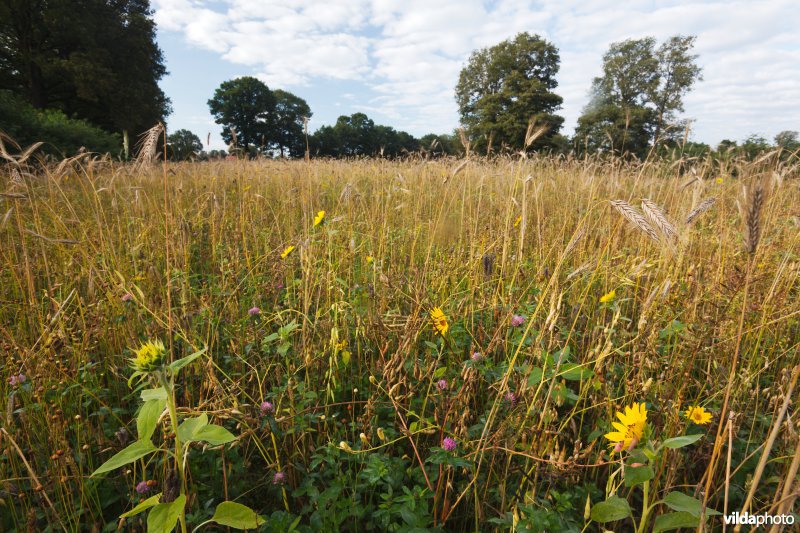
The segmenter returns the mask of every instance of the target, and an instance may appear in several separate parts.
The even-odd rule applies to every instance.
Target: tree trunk
[[[127,160],[129,157],[129,133],[127,129],[123,130],[123,146],[124,158]]]

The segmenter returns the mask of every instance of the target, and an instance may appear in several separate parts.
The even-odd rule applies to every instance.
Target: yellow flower
[[[131,366],[138,371],[145,372],[153,370],[162,365],[164,361],[166,353],[166,349],[160,340],[149,341],[141,346],[136,352],[136,356],[130,360]]]
[[[722,177],[717,177],[716,179],[716,183],[720,184],[724,183],[722,182],[724,181]]]
[[[697,406],[689,407],[685,413],[685,417],[695,423],[695,424],[702,425],[709,423],[711,421],[712,417],[711,413],[707,412],[703,407]]]
[[[283,252],[281,255],[281,258],[285,259],[295,248],[295,246],[291,245],[289,245]]]
[[[449,327],[447,319],[440,307],[434,307],[430,312],[430,316],[434,327],[438,333],[444,336],[448,332]]]
[[[314,226],[317,226],[323,223],[325,216],[325,211],[323,210],[319,210],[314,220]]]
[[[634,446],[641,440],[647,420],[647,411],[644,403],[635,403],[631,406],[625,406],[624,413],[620,412],[615,413],[620,422],[612,422],[613,427],[618,430],[605,434],[605,438],[611,441],[611,447],[618,451]]]
[[[608,293],[604,295],[600,298],[600,302],[603,303],[613,302],[616,297],[616,293],[615,290],[613,290]]]
[[[366,256],[366,260],[367,264],[371,264],[373,261],[373,257],[371,256]]]
[[[518,216],[514,222],[513,226],[516,227],[520,224],[522,220],[522,216]]]

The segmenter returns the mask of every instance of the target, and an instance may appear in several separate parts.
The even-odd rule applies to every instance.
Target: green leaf
[[[627,501],[617,496],[612,496],[603,502],[598,503],[593,506],[591,510],[591,519],[597,522],[605,523],[620,520],[631,516],[631,510]]]
[[[528,385],[533,386],[538,385],[542,381],[543,375],[543,369],[539,367],[534,367],[531,372],[528,378]]]
[[[702,513],[702,502],[681,492],[675,491],[671,491],[662,501],[673,510],[681,512],[687,512],[698,518]],[[718,515],[722,514],[717,511],[712,509],[707,508],[705,513],[707,516]]]
[[[119,452],[107,461],[90,475],[93,476],[113,470],[137,460],[157,450],[157,449],[149,439],[137,441]]]
[[[200,350],[190,355],[172,362],[169,366],[170,370],[175,374],[184,367],[186,366],[202,355],[207,351],[207,347],[205,347]]]
[[[566,380],[573,381],[579,381],[587,379],[594,376],[594,372],[588,368],[572,363],[565,363],[561,365],[559,375]]]
[[[235,502],[225,501],[218,505],[211,520],[221,525],[231,527],[238,529],[255,529],[267,521],[247,506]]]
[[[127,518],[138,514],[154,506],[159,504],[160,498],[163,493],[159,493],[141,502],[129,511],[120,515],[120,518]]]
[[[202,441],[207,442],[213,446],[224,444],[232,441],[236,438],[233,434],[223,427],[214,424],[210,424],[200,428],[194,433],[193,440]]]
[[[626,487],[630,487],[641,484],[654,478],[654,470],[649,466],[645,465],[640,467],[629,467],[625,468],[624,481]]]
[[[137,431],[139,440],[150,440],[156,428],[159,417],[163,411],[166,404],[166,399],[152,399],[144,403],[137,418]]]
[[[204,413],[197,417],[185,419],[178,427],[178,436],[182,444],[186,444],[196,439],[194,437],[197,431],[208,424],[208,416]]]
[[[433,375],[433,379],[439,379],[443,377],[447,370],[447,368],[445,367],[440,367],[438,368],[437,368]]]
[[[666,448],[675,449],[687,446],[699,440],[703,437],[703,434],[695,434],[691,435],[688,435],[671,438],[666,440],[661,444],[660,448]]]
[[[155,505],[148,515],[147,520],[147,533],[168,533],[172,532],[182,512],[186,502],[186,495],[181,495],[171,503],[162,503]]]
[[[156,399],[167,399],[167,393],[164,387],[158,387],[158,388],[142,390],[140,395],[142,400],[145,402]]]
[[[661,515],[656,518],[653,530],[654,533],[682,528],[696,528],[699,524],[699,518],[687,512],[674,512]]]

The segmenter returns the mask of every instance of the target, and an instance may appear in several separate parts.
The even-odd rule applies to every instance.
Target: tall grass
[[[211,358],[191,370],[177,400],[184,410],[202,411],[243,436],[219,455],[196,450],[192,473],[199,489],[190,495],[188,517],[198,516],[231,493],[277,523],[285,518],[312,529],[385,530],[400,525],[488,531],[538,523],[548,530],[581,530],[588,522],[584,511],[613,492],[635,501],[612,473],[620,466],[604,438],[616,411],[633,402],[647,402],[654,439],[701,430],[707,437],[658,464],[650,491],[662,495],[677,487],[719,510],[784,511],[794,503],[798,453],[797,420],[786,414],[800,356],[800,238],[791,218],[800,202],[798,183],[778,160],[734,161],[721,170],[699,165],[700,175],[684,187],[675,165],[553,158],[452,161],[264,161],[130,166],[82,159],[36,171],[11,161],[0,177],[0,338],[3,410],[1,528],[116,529],[116,516],[137,502],[136,482],[168,478],[165,463],[140,463],[101,481],[88,475],[133,437],[137,393],[126,386],[130,349],[151,338],[163,338],[177,358],[207,345]],[[691,427],[681,413],[690,405],[702,405],[715,416],[709,426]],[[435,334],[428,312],[438,305],[451,325],[444,339]],[[456,451],[441,455],[444,436],[457,441]],[[259,410],[264,399],[275,405],[274,415]],[[326,211],[324,225],[312,226],[318,210]],[[21,386],[7,380],[21,373],[27,378]],[[526,320],[512,327],[513,314]],[[613,290],[613,301],[598,301]]]

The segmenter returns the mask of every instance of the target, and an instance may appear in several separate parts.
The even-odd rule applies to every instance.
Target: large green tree
[[[35,107],[57,109],[69,115],[87,120],[109,131],[120,131],[136,135],[163,121],[170,111],[170,102],[157,83],[166,73],[162,53],[155,40],[155,26],[148,0],[0,0],[0,88],[10,90],[24,97]]]
[[[690,53],[696,37],[673,36],[656,49],[656,39],[649,37],[613,43],[603,57],[603,74],[593,80],[590,100],[578,122],[575,138],[575,146],[593,151],[603,150],[618,153],[630,153],[642,157],[647,154],[650,145],[670,140],[677,134],[682,124],[675,115],[683,109],[683,97],[701,77],[700,68],[695,64],[696,56]]]
[[[180,161],[184,161],[193,156],[199,155],[203,148],[202,142],[199,137],[189,130],[185,129],[179,129],[168,136],[167,140],[169,152],[171,158]]]
[[[546,131],[533,144],[531,148],[553,148],[557,143],[556,136],[563,123],[563,118],[555,114],[561,106],[563,98],[553,92],[557,86],[556,75],[559,69],[560,60],[558,50],[555,46],[537,35],[522,33],[494,46],[474,51],[460,74],[456,89],[456,98],[462,122],[476,141],[476,148],[480,150],[491,142],[495,148],[504,146],[518,151],[524,147],[529,123],[533,119],[538,127],[547,127]]]
[[[261,151],[269,149],[273,143],[279,142],[275,133],[277,119],[275,94],[261,81],[253,77],[246,76],[223,82],[208,102],[209,107],[216,123],[223,126],[222,137],[230,145],[234,144],[247,152],[251,146]]]
[[[292,157],[303,157],[306,148],[305,133],[305,123],[312,115],[310,108],[305,100],[287,91],[276,89],[273,93],[276,99],[275,112],[275,129],[273,139],[276,148],[282,157],[285,152]]]
[[[312,137],[311,142],[313,152],[319,155],[336,157],[375,156],[394,157],[419,149],[419,141],[406,132],[398,131],[391,127],[378,125],[364,113],[355,113],[349,116],[340,116],[334,126],[323,126],[316,131]]]

